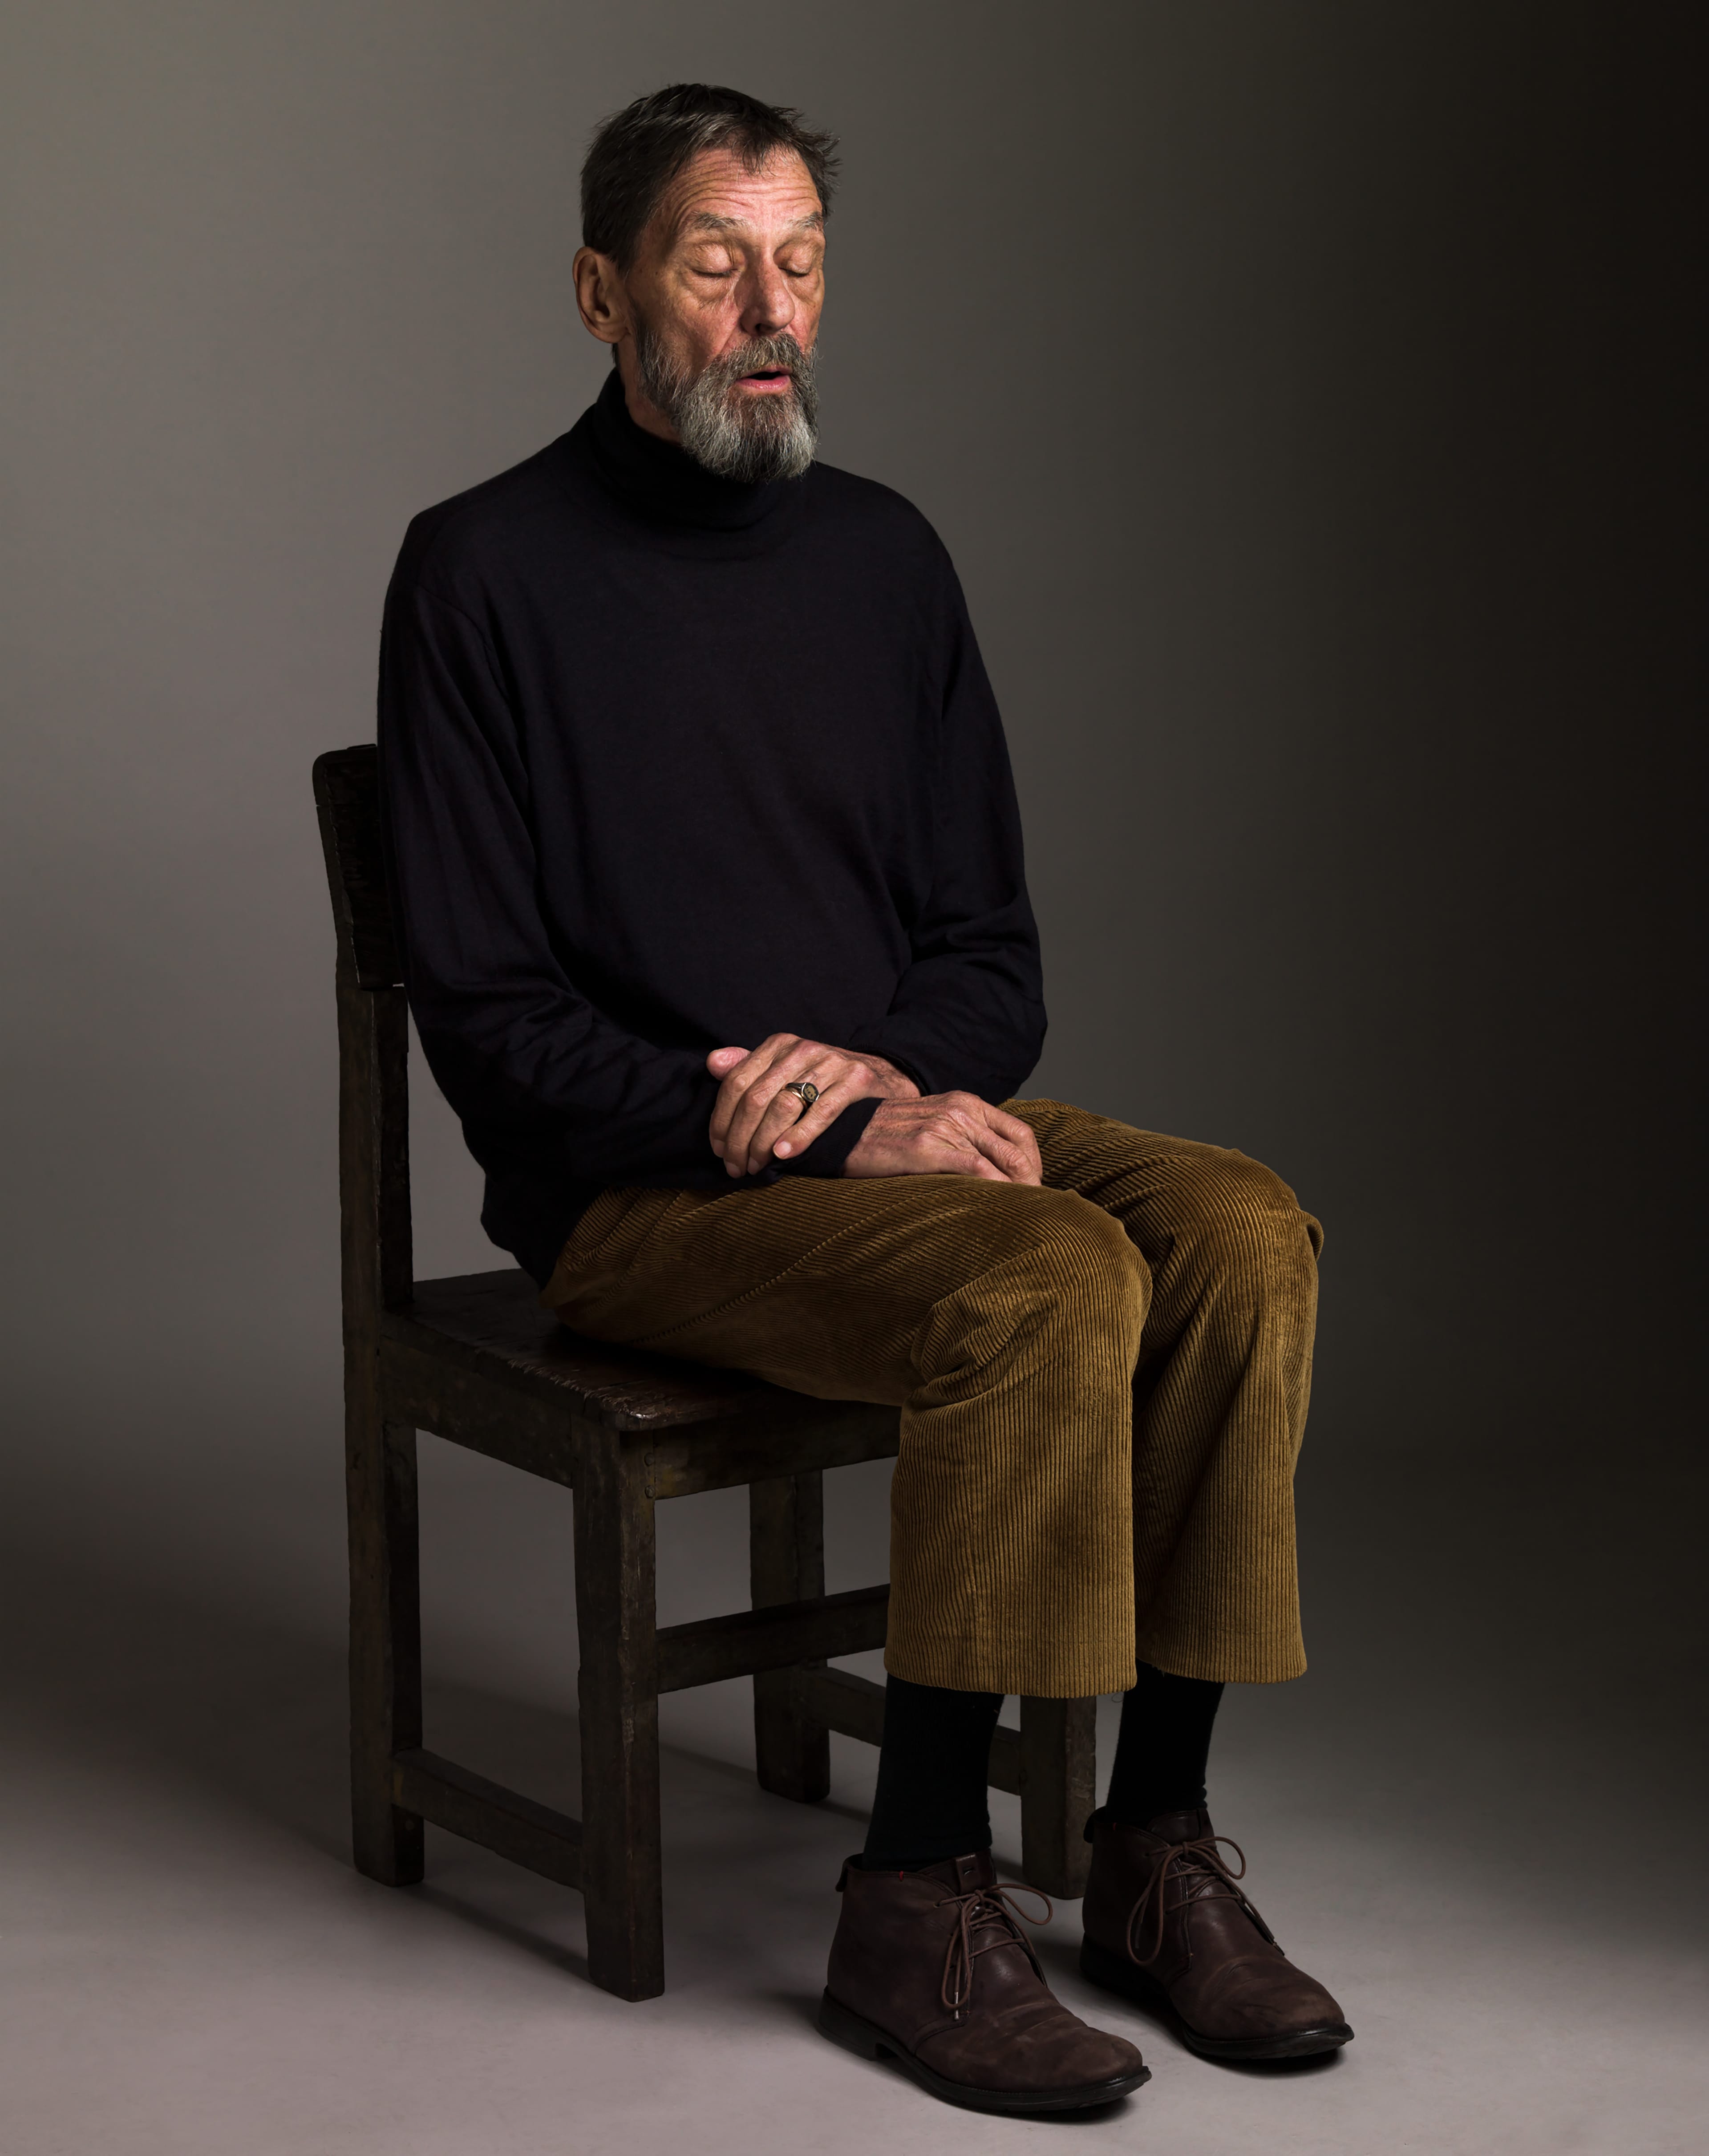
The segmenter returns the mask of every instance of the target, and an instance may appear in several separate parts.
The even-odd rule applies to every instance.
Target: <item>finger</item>
[[[1001,1157],[1012,1180],[1037,1185],[1042,1183],[1042,1165],[1036,1145],[1029,1133],[1013,1142],[1002,1134],[990,1133],[992,1143],[1008,1149]]]
[[[962,1114],[1020,1147],[1026,1156],[1032,1158],[1037,1155],[1036,1138],[1029,1123],[973,1094],[957,1092],[946,1096],[950,1111]]]
[[[1005,1183],[1010,1179],[996,1164],[983,1157],[970,1141],[967,1132],[957,1119],[940,1111],[916,1120],[911,1115],[901,1122],[887,1122],[882,1107],[849,1157],[844,1172],[850,1177],[879,1177],[937,1173]]]
[[[709,1140],[714,1151],[721,1156],[723,1148],[722,1134],[734,1099],[725,1093],[723,1082],[746,1061],[752,1051],[731,1046],[712,1050],[706,1059],[708,1072],[721,1081],[709,1126]]]
[[[806,1075],[814,1062],[826,1053],[819,1044],[793,1040],[789,1046],[778,1050],[744,1089],[724,1136],[726,1166],[738,1174],[755,1172],[766,1156],[756,1152],[754,1137],[783,1085]],[[774,1127],[772,1135],[779,1135],[790,1118],[786,1112]],[[786,1106],[793,1109],[799,1105],[792,1099]]]
[[[861,1097],[852,1078],[840,1077],[828,1084],[820,1081],[820,1094],[811,1107],[804,1110],[780,1135],[769,1142],[768,1152],[780,1158],[797,1157],[807,1149],[857,1097]],[[757,1143],[767,1143],[767,1126],[763,1122],[757,1136]]]
[[[1010,1145],[993,1134],[988,1134],[975,1142],[982,1156],[993,1162],[1003,1169],[1006,1179],[1013,1183],[1037,1184],[1041,1178],[1033,1163],[1022,1148]]]
[[[1029,1126],[1024,1121],[996,1106],[982,1103],[984,1116],[988,1124],[1002,1136],[1025,1148],[1036,1147],[1035,1137]]]
[[[881,1103],[896,1096],[890,1090],[901,1077],[891,1065],[865,1055],[828,1050],[824,1060],[813,1067],[811,1075],[819,1088],[819,1098],[770,1151],[781,1157],[798,1156],[841,1114],[844,1109],[856,1101],[876,1099]]]
[[[983,1158],[1003,1170],[1004,1179],[1019,1182],[1036,1180],[1032,1163],[1025,1149],[998,1134],[981,1119],[962,1111],[954,1111],[957,1120],[964,1127],[972,1143]]]
[[[1034,1134],[1025,1122],[980,1100],[977,1096],[955,1095],[951,1111],[962,1118],[982,1148],[1006,1168],[1012,1180],[1036,1184],[1042,1183],[1042,1164]],[[993,1154],[989,1151],[992,1139],[999,1149]]]
[[[777,1085],[756,1121],[748,1143],[749,1173],[756,1173],[771,1160],[772,1146],[787,1136],[793,1137],[803,1120],[818,1108],[817,1100],[810,1111],[788,1087],[796,1082],[811,1082],[823,1095],[834,1088],[838,1071],[822,1057],[817,1061],[801,1061],[793,1057],[777,1067]]]
[[[977,1179],[993,1180],[1006,1183],[1012,1179],[999,1164],[990,1158],[974,1145],[944,1149],[947,1156],[935,1172],[958,1174]]]
[[[772,1036],[728,1070],[722,1080],[708,1131],[714,1150],[728,1158],[731,1152],[730,1137],[731,1125],[748,1091],[764,1075],[779,1051],[782,1040],[793,1041],[793,1036]]]
[[[734,1075],[742,1081],[739,1086],[726,1081],[731,1101],[723,1135],[723,1152],[726,1165],[735,1176],[747,1173],[752,1132],[788,1073],[791,1059],[786,1050],[770,1056],[755,1059],[752,1070],[745,1066]]]
[[[974,1118],[962,1111],[949,1109],[937,1114],[920,1133],[933,1158],[936,1172],[969,1175],[979,1179],[1011,1181],[1004,1163],[994,1152],[1001,1142],[992,1139],[989,1145],[980,1142],[983,1137],[988,1137]]]

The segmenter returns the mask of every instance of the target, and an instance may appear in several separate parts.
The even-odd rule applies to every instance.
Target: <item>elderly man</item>
[[[1205,1758],[1221,1686],[1301,1672],[1291,1483],[1307,1403],[1319,1229],[1278,1178],[1248,1158],[1017,1093],[1036,1061],[1045,1023],[1016,807],[998,716],[952,567],[926,520],[886,488],[812,460],[832,144],[788,112],[726,90],[681,85],[640,100],[599,129],[583,170],[584,239],[573,268],[582,321],[615,361],[603,393],[571,431],[526,462],[413,521],[387,598],[380,688],[382,770],[408,989],[425,1055],[487,1177],[484,1224],[580,1332],[752,1371],[809,1394],[899,1404],[885,1734],[866,1849],[846,1864],[820,2026],[839,2042],[896,2059],[933,2093],[981,2109],[1035,2112],[1106,2103],[1147,2078],[1132,2045],[1083,2024],[1055,2000],[994,1878],[986,1759],[1002,1697],[1127,1695],[1106,1802],[1093,1819],[1083,1969],[1097,1984],[1170,2014],[1193,2049],[1216,2059],[1285,2058],[1336,2048],[1352,2035],[1330,1994],[1286,1960],[1224,1861],[1205,1810]]]

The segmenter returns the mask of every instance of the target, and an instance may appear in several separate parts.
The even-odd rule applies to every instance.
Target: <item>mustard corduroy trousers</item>
[[[1270,1682],[1301,1673],[1291,1483],[1308,1403],[1320,1230],[1280,1178],[1239,1152],[1150,1133],[1049,1100],[1008,1101],[1038,1137],[1044,1188],[943,1176],[783,1180],[757,1190],[610,1190],[594,1202],[570,1240],[541,1300],[582,1333],[754,1373],[811,1396],[894,1403],[903,1410],[893,1491],[888,1669],[919,1685],[1039,1697],[1085,1697],[1131,1687],[1137,1656],[1168,1671],[1208,1680]]]

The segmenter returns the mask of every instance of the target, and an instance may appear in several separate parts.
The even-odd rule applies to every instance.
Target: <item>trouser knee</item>
[[[1020,1364],[1061,1366],[1065,1358],[1095,1384],[1102,1375],[1126,1383],[1134,1367],[1151,1298],[1150,1270],[1119,1221],[1072,1194],[1029,1190],[1024,1217],[1001,1256],[934,1312],[921,1342],[921,1367],[941,1377],[978,1365],[993,1377]]]
[[[1320,1224],[1301,1209],[1293,1191],[1273,1172],[1257,1163],[1237,1158],[1220,1167],[1180,1231],[1180,1240],[1194,1250],[1201,1263],[1222,1282],[1239,1282],[1260,1296],[1275,1293],[1295,1296],[1314,1291],[1316,1261],[1323,1239]]]

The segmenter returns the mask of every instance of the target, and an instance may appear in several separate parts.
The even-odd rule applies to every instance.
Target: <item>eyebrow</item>
[[[704,231],[719,233],[738,231],[746,228],[743,220],[736,218],[723,217],[708,213],[700,213],[688,218],[682,228],[685,233]],[[788,230],[824,230],[823,213],[815,212],[798,220]]]

